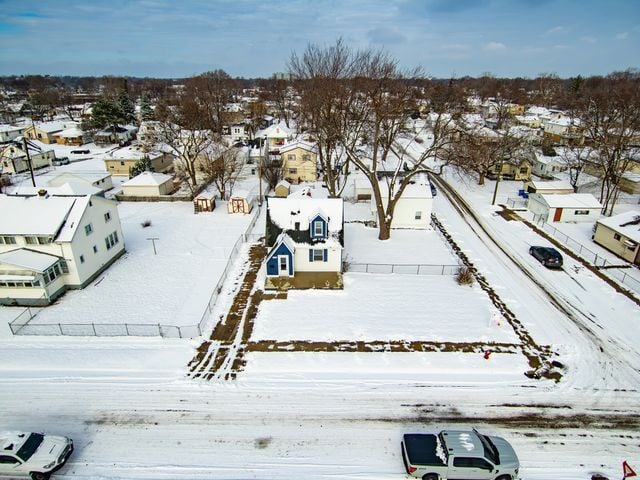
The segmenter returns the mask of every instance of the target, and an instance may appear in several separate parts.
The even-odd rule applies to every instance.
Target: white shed
[[[396,204],[394,210],[391,228],[418,229],[429,229],[430,227],[433,198],[429,179],[426,174],[419,174],[414,176],[410,183],[408,184]],[[387,179],[383,178],[380,182],[380,189],[383,203],[385,207],[388,203],[388,188],[386,184]],[[375,220],[378,221],[374,195],[371,199],[371,210]],[[396,186],[393,191],[397,191],[398,187]]]
[[[171,193],[173,182],[173,176],[162,173],[146,171],[127,181],[122,184],[123,193],[125,196],[156,197],[162,195],[167,195]]]
[[[238,213],[242,213],[246,214],[251,212],[253,206],[253,202],[255,197],[251,192],[244,190],[234,190],[233,194],[230,197],[227,205],[228,209],[228,213],[233,214]]]
[[[546,222],[565,222],[569,223],[586,222],[594,222],[601,216],[602,205],[593,195],[584,193],[562,194],[540,194],[536,193],[529,195],[527,207],[533,213],[540,216]]]

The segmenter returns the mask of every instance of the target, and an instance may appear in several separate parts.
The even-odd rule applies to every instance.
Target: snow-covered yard
[[[226,265],[235,243],[251,222],[252,215],[228,215],[224,201],[212,212],[193,214],[193,204],[186,202],[164,203],[131,203],[123,202],[118,205],[127,253],[117,261],[85,289],[69,291],[53,305],[39,311],[33,322],[49,324],[154,324],[184,326],[197,324]],[[151,225],[143,229],[141,223],[150,221]],[[150,238],[155,238],[156,255]]]
[[[517,337],[506,322],[496,323],[492,318],[495,312],[486,294],[476,285],[472,287],[458,285],[452,276],[426,276],[347,273],[344,278],[344,291],[290,291],[287,300],[263,301],[251,340],[263,340],[362,341],[389,340],[455,342],[517,342]]]

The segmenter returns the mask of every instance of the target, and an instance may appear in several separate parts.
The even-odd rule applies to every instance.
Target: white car
[[[9,432],[0,432],[0,477],[26,477],[35,480],[47,480],[53,472],[62,467],[73,451],[73,441],[67,437],[39,434],[41,433]]]

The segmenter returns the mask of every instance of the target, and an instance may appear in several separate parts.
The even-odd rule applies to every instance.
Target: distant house
[[[566,181],[545,181],[531,180],[524,183],[524,188],[527,193],[552,194],[570,194],[574,193],[574,189],[570,183]]]
[[[122,146],[127,144],[136,138],[136,134],[138,130],[137,127],[129,125],[121,126],[120,125],[113,127],[109,127],[101,130],[94,135],[94,142],[98,145],[103,145],[116,144]]]
[[[23,197],[0,195],[0,252],[0,305],[48,305],[70,288],[83,288],[125,252],[124,242],[116,203],[97,196],[67,197],[50,196],[43,188],[37,196]]]
[[[502,161],[501,178],[507,180],[526,181],[531,178],[532,168],[531,162],[526,159],[513,158],[503,162]],[[496,179],[498,174],[499,166],[495,165],[488,173],[487,178],[492,179]]]
[[[394,212],[391,227],[397,229],[429,229],[430,227],[433,198],[429,179],[427,174],[416,174],[403,191],[394,208]],[[388,177],[384,177],[379,180],[383,206],[386,210],[389,200],[389,190],[388,185],[384,182],[391,181]],[[370,206],[374,221],[378,221],[375,201],[375,197],[372,195]],[[394,191],[397,191],[398,186],[394,186]],[[398,182],[403,181],[400,178]]]
[[[596,228],[593,238],[594,242],[602,246],[613,253],[626,260],[640,266],[640,211],[634,210],[617,215],[600,219],[596,223]]]
[[[601,216],[602,206],[593,195],[584,193],[558,194],[542,194],[537,193],[529,195],[527,207],[531,212],[541,217],[546,222],[594,222]]]
[[[140,142],[147,145],[154,145],[162,142],[164,138],[164,135],[161,123],[157,121],[146,120],[141,122],[137,137]]]
[[[77,123],[74,121],[65,121],[57,120],[59,121],[43,122],[38,122],[25,128],[24,134],[27,138],[34,139],[46,144],[52,144],[57,143],[57,139],[56,135],[67,129],[77,128]]]
[[[541,153],[543,152],[536,151],[532,158],[532,173],[540,177],[552,179],[556,174],[567,170],[567,165],[563,158],[559,156],[546,156]]]
[[[302,141],[294,141],[286,144],[278,149],[281,155],[283,176],[285,180],[293,183],[308,182],[313,182],[317,180],[317,146],[308,142]]]
[[[170,195],[173,189],[173,176],[161,173],[145,171],[122,184],[122,191],[124,196],[143,197],[158,197],[162,195]]]
[[[279,151],[280,147],[284,146],[287,140],[290,140],[293,136],[293,131],[286,126],[284,122],[280,122],[272,125],[262,130],[257,131],[255,135],[255,139],[268,139],[270,151]]]
[[[89,134],[76,127],[71,127],[73,128],[66,129],[53,135],[56,139],[56,143],[63,145],[71,145],[80,146],[90,141],[90,136]]]
[[[105,169],[113,175],[129,176],[130,170],[135,164],[146,156],[150,159],[152,171],[163,173],[173,169],[173,164],[174,158],[171,153],[158,151],[146,151],[139,146],[128,146],[110,152],[104,157]]]
[[[23,134],[27,126],[19,126],[9,125],[3,124],[5,125],[0,125],[0,143],[7,143],[12,141],[23,135]]]
[[[246,125],[238,122],[228,125],[223,126],[222,131],[222,135],[232,143],[243,141],[248,141],[249,137]]]
[[[267,198],[266,243],[269,250],[266,259],[266,277],[265,288],[271,289],[312,288],[342,288],[343,214],[343,200],[339,198],[326,198],[326,191],[305,187],[285,198],[273,197]]]
[[[0,147],[0,170],[4,173],[21,173],[29,170],[29,160],[23,142],[14,141]],[[52,160],[56,158],[53,150],[47,148],[43,145],[29,140],[27,146],[31,163],[33,169],[37,169],[49,166]]]

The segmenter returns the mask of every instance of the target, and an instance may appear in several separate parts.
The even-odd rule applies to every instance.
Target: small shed
[[[205,212],[212,212],[215,208],[215,193],[212,191],[203,191],[194,198],[194,213]]]
[[[253,196],[250,192],[243,190],[238,190],[233,192],[233,193],[229,198],[227,206],[228,206],[228,213],[233,214],[240,213],[247,214],[251,212],[253,205]]]
[[[524,190],[529,193],[550,194],[570,194],[574,193],[574,189],[570,183],[566,181],[545,181],[531,180],[524,183]]]
[[[290,194],[291,190],[291,184],[286,180],[281,180],[276,186],[274,190],[276,198],[277,197],[286,197]]]
[[[602,206],[598,200],[591,194],[584,193],[560,194],[542,194],[537,193],[529,195],[527,207],[532,213],[540,216],[546,222],[566,222],[570,223],[587,222],[595,222],[601,215]]]
[[[146,171],[127,181],[122,184],[123,195],[128,196],[151,197],[156,197],[162,195],[167,195],[171,193],[173,184],[173,176],[161,173]]]
[[[613,253],[626,260],[640,266],[640,210],[630,211],[610,217],[606,217],[597,221],[593,238],[594,242],[602,246]]]

